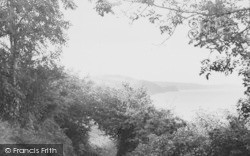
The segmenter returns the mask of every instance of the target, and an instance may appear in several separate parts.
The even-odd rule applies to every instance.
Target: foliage
[[[9,129],[13,133],[11,138],[14,139],[14,143],[21,143],[25,144],[32,143],[64,143],[65,150],[69,150],[67,155],[70,155],[74,153],[77,155],[94,155],[95,153],[93,148],[89,144],[89,138],[88,134],[90,129],[90,120],[88,107],[93,99],[91,95],[92,83],[86,80],[81,80],[74,76],[69,75],[65,73],[60,73],[64,76],[49,83],[44,83],[42,80],[45,78],[45,82],[53,76],[57,71],[52,71],[46,75],[43,71],[38,79],[40,83],[34,82],[31,84],[37,89],[31,90],[29,98],[27,101],[27,111],[23,114],[30,114],[28,118],[29,120],[25,122],[25,126],[11,123],[15,126]],[[44,104],[38,104],[43,100]],[[37,101],[36,98],[40,98]],[[37,93],[33,91],[38,91]],[[28,109],[30,107],[33,109]]]
[[[216,129],[211,121],[209,120],[205,123],[210,127],[214,127],[212,129],[205,127],[200,127],[198,123],[190,124],[185,127],[180,128],[174,133],[170,135],[162,135],[158,136],[154,135],[151,135],[148,143],[142,143],[132,152],[128,155],[135,156],[173,156],[177,155],[184,156],[230,156],[244,156],[249,155],[250,151],[249,146],[249,130],[244,122],[235,116],[228,116],[228,124],[219,124]],[[201,133],[200,128],[205,129],[207,133]]]
[[[237,72],[239,76],[243,76],[243,85],[247,88],[245,92],[247,98],[239,101],[238,110],[241,116],[245,120],[249,120],[250,106],[249,98],[250,94],[250,68],[249,70],[250,62],[250,6],[248,0],[236,1],[238,0],[201,0],[197,1],[187,0],[183,1],[173,0],[161,0],[157,1],[153,0],[121,0],[116,3],[106,0],[96,2],[97,12],[103,16],[106,13],[112,12],[117,5],[119,7],[118,11],[125,12],[128,17],[133,21],[143,18],[147,19],[152,23],[158,26],[162,34],[167,35],[166,39],[173,35],[177,27],[184,24],[189,26],[191,29],[187,33],[190,39],[190,43],[196,47],[205,48],[210,51],[209,57],[201,62],[202,65],[200,74],[205,75],[208,80],[212,72],[220,72],[228,75],[234,72]],[[100,5],[101,2],[104,5]]]
[[[32,0],[1,0],[0,5],[1,9],[0,14],[0,71],[0,94],[2,101],[0,106],[2,111],[1,114],[1,118],[5,120],[14,120],[22,118],[23,112],[26,109],[25,100],[29,100],[26,93],[35,88],[27,88],[25,83],[29,81],[40,81],[37,76],[41,76],[41,72],[52,70],[55,65],[55,61],[58,57],[60,53],[60,47],[67,42],[66,41],[65,31],[70,24],[64,20],[61,4],[66,8],[74,9],[75,6],[72,0],[61,0],[63,1],[56,0],[50,1]],[[50,50],[52,45],[54,45],[54,50]],[[43,104],[43,101],[38,102]],[[43,78],[46,78],[45,74]],[[29,86],[33,84],[28,84]]]
[[[38,129],[34,129],[30,127],[22,128],[21,128],[18,126],[13,127],[12,134],[13,132],[12,140],[14,140],[16,144],[53,144],[57,143],[59,144],[63,144],[64,148],[64,154],[67,155],[71,156],[75,156],[71,141],[64,133],[62,129],[52,120],[47,120],[41,124]]]
[[[249,140],[250,134],[249,130],[246,126],[245,123],[235,117],[229,117],[229,123],[228,127],[224,127],[219,129],[213,129],[215,130],[209,132],[209,136],[211,140],[211,145],[212,151],[211,155],[220,155],[225,156],[223,155],[235,156],[239,155],[244,156],[246,156],[250,154],[249,144],[250,144]]]
[[[170,111],[161,111],[157,110],[153,107],[150,99],[146,92],[142,89],[135,89],[130,87],[129,85],[125,84],[123,89],[116,90],[108,88],[104,89],[99,88],[97,89],[96,98],[97,98],[95,103],[91,105],[92,118],[99,126],[104,132],[109,135],[116,140],[117,144],[117,156],[122,156],[129,152],[134,150],[140,142],[144,142],[148,140],[148,135],[151,134],[159,135],[168,133],[170,134],[174,132],[185,124],[182,120],[171,115]]]
[[[204,59],[201,63],[202,65],[200,74],[205,75],[208,80],[212,72],[220,72],[227,75],[236,71],[238,75],[243,77],[243,85],[248,88],[245,93],[249,95],[250,89],[249,59],[250,57],[250,8],[249,1],[245,0],[240,1],[234,0],[201,0],[197,1],[187,0],[183,1],[173,0],[162,0],[158,1],[150,0],[137,0],[133,1],[127,0],[121,0],[117,3],[110,2],[108,1],[98,1],[98,3],[109,4],[111,10],[117,6],[119,6],[119,10],[123,10],[120,12],[126,12],[126,15],[133,21],[143,18],[147,19],[152,23],[158,26],[162,34],[167,35],[166,39],[173,35],[177,27],[184,24],[189,26],[191,30],[187,33],[190,38],[190,43],[196,47],[205,48],[211,51],[208,58]],[[107,8],[99,7],[99,9],[102,9],[107,13],[109,12]],[[133,9],[127,8],[125,6],[133,6]],[[95,7],[101,6],[99,4]],[[100,11],[97,11],[100,15]]]
[[[55,84],[56,88],[55,93],[57,94],[60,104],[58,108],[56,113],[54,113],[54,118],[56,122],[60,127],[62,129],[64,129],[65,134],[71,139],[74,149],[78,155],[83,155],[90,150],[91,146],[90,148],[88,141],[89,138],[88,133],[90,129],[91,124],[90,123],[91,119],[89,114],[89,106],[93,102],[93,97],[91,93],[92,89],[92,82],[85,80],[81,80],[74,76],[67,76],[66,78],[59,81]]]
[[[59,127],[53,121],[49,120],[45,121],[38,130],[36,130],[30,127],[22,128],[18,125],[14,124],[11,125],[5,122],[0,122],[1,129],[0,130],[1,136],[0,140],[1,144],[52,144],[56,143],[65,145],[64,146],[64,153],[65,155],[74,156],[74,152],[70,141]]]
[[[104,0],[96,2],[97,12],[103,16],[104,12],[108,13],[117,6],[119,6],[119,10],[126,10],[126,15],[134,21],[142,18],[146,18],[152,23],[157,25],[162,33],[171,36],[179,25],[186,24],[188,23],[191,29],[188,33],[190,39],[190,43],[197,47],[203,47],[208,49],[217,57],[213,58],[213,57],[203,60],[202,63],[201,74],[205,74],[207,78],[208,78],[212,71],[222,72],[226,74],[232,73],[235,69],[238,70],[238,74],[244,76],[245,85],[249,85],[248,71],[249,59],[250,33],[250,7],[248,1],[224,0],[201,0],[197,1],[185,0],[186,1],[171,0],[167,1],[163,0],[158,1],[150,0],[136,0],[132,1],[128,0],[122,0],[117,3],[114,3]],[[126,5],[133,6],[137,9],[126,9]],[[102,6],[109,6],[110,10]]]
[[[143,89],[135,89],[126,84],[122,89],[100,88],[95,86],[89,81],[67,74],[62,67],[57,66],[56,61],[59,57],[61,46],[66,43],[65,31],[70,24],[64,20],[62,7],[72,9],[76,8],[72,0],[2,0],[0,4],[0,100],[0,118],[6,122],[0,122],[0,143],[64,143],[64,155],[96,155],[107,152],[102,149],[94,148],[89,145],[89,134],[92,120],[108,135],[117,141],[117,156],[131,155],[135,156],[176,155],[194,156],[207,155],[211,156],[224,155],[234,156],[239,155],[244,156],[250,154],[249,147],[250,140],[249,127],[249,100],[242,100],[239,104],[240,117],[228,116],[228,123],[214,126],[213,122],[202,119],[200,126],[190,125],[166,110],[158,110],[153,106],[149,96]],[[201,28],[198,35],[191,31],[191,43],[196,46],[209,48],[213,54],[216,50],[222,58],[216,60],[208,59],[204,61],[201,73],[209,75],[211,71],[219,71],[228,74],[239,67],[239,74],[245,76],[244,82],[248,87],[249,75],[248,77],[249,55],[248,42],[246,34],[249,30],[249,8],[240,8],[231,1],[218,0],[214,2],[204,1],[198,4],[188,0],[183,2],[173,0],[165,1],[159,5],[154,1],[148,0],[130,2],[140,4],[146,8],[140,8],[132,15],[132,20],[136,20],[142,17],[147,17],[151,23],[162,23],[159,27],[162,34],[166,33],[171,36],[178,25],[183,24],[186,20],[190,22],[191,26],[196,26],[191,20],[197,20]],[[97,0],[96,11],[104,17],[105,13],[113,12],[114,5],[105,0]],[[168,13],[157,11],[162,9]]]
[[[75,77],[67,75],[63,68],[57,65],[57,61],[61,52],[61,47],[67,42],[67,37],[65,32],[69,26],[69,22],[65,20],[63,14],[65,9],[74,9],[76,6],[72,0],[2,0],[0,3],[0,95],[0,119],[9,122],[12,126],[9,130],[13,135],[14,143],[63,143],[66,151],[66,155],[85,155],[92,150],[88,143],[89,117],[86,105],[91,103],[89,94],[90,88],[90,84],[85,83],[85,80],[81,81]]]
[[[154,135],[150,135],[150,138],[148,143],[141,143],[136,149],[136,150],[130,153],[129,156],[143,156],[141,155],[150,156],[173,156],[177,155],[194,156],[202,155],[203,156],[207,155],[206,151],[209,146],[209,143],[206,137],[200,134],[193,128],[192,129],[190,125],[178,129],[177,131],[171,134],[165,134],[158,136]]]

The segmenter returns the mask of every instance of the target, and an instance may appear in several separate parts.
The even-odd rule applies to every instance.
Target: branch
[[[200,12],[194,11],[190,11],[184,10],[173,8],[162,6],[156,4],[152,4],[152,6],[156,6],[155,7],[169,10],[177,12],[185,13],[192,14],[197,14],[207,16],[208,14]]]
[[[218,14],[221,16],[229,14],[238,13],[236,12],[250,11],[250,7],[248,8],[244,8],[232,11],[229,11],[224,13]],[[214,15],[218,15],[216,14],[211,14]]]
[[[160,45],[164,44],[174,33],[177,27],[176,25],[174,28],[174,29],[169,36],[170,37],[165,38],[164,40]]]
[[[192,11],[184,10],[173,8],[162,6],[158,5],[153,3],[154,4],[150,4],[155,7],[169,10],[177,12],[185,13],[190,14],[194,14],[206,16],[221,16],[235,13],[245,11],[250,11],[250,7],[248,8],[244,8],[236,10],[230,11],[223,13],[218,14],[216,13],[210,14],[196,11]]]

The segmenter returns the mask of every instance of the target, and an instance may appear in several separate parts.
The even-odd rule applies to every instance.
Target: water
[[[152,99],[154,103],[157,108],[170,109],[178,116],[184,118],[182,119],[190,120],[194,119],[197,113],[201,112],[210,113],[224,113],[228,111],[234,113],[236,112],[236,105],[239,99],[243,97],[244,97],[244,89],[241,87],[230,87],[226,88],[207,89],[199,90],[184,90],[176,92],[169,92],[158,94],[152,96]]]

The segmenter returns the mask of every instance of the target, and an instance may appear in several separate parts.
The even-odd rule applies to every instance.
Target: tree
[[[187,0],[183,1],[173,0],[162,0],[158,1],[150,0],[121,0],[116,3],[112,2],[112,3],[107,0],[96,0],[96,10],[102,17],[107,13],[116,13],[114,7],[119,6],[126,5],[130,7],[125,9],[126,15],[133,21],[143,18],[147,18],[152,23],[158,25],[162,34],[167,35],[167,39],[173,34],[179,25],[185,24],[190,26],[191,30],[187,33],[190,39],[190,43],[196,47],[205,48],[210,50],[210,54],[209,58],[202,60],[201,64],[202,64],[200,75],[205,75],[208,80],[212,72],[220,72],[228,75],[234,72],[237,72],[239,76],[243,76],[243,83],[246,88],[245,94],[248,95],[248,99],[243,99],[239,102],[238,109],[243,116],[249,116],[250,104],[249,100],[250,92],[250,44],[250,4],[248,0],[236,1],[238,0],[201,0],[197,1]],[[131,6],[137,9],[130,9]]]
[[[66,75],[64,79],[58,80],[54,85],[56,86],[53,92],[58,96],[54,96],[57,102],[57,108],[55,112],[53,112],[53,118],[58,125],[63,129],[66,136],[72,141],[72,145],[76,154],[79,155],[92,155],[87,153],[92,150],[89,144],[89,132],[92,124],[90,123],[92,119],[91,118],[90,107],[95,100],[94,98],[92,82],[84,79],[80,79],[75,76],[70,75]]]
[[[88,141],[88,135],[90,123],[90,119],[88,113],[87,105],[91,103],[92,97],[90,93],[91,89],[91,85],[84,80],[79,79],[66,73],[63,67],[56,64],[61,52],[61,48],[67,41],[66,31],[69,26],[69,22],[65,20],[63,14],[66,9],[73,9],[76,7],[73,0],[1,0],[0,3],[0,121],[5,120],[9,122],[12,127],[14,142],[19,144],[42,143],[64,143],[65,155],[94,155]]]
[[[193,130],[189,126],[178,129],[175,133],[171,134],[164,134],[159,136],[153,135],[151,135],[148,142],[139,144],[139,145],[134,151],[129,154],[129,156],[174,156],[178,155],[185,156],[208,156],[209,148],[209,140],[206,136],[201,135],[194,130]]]
[[[96,0],[96,10],[102,17],[107,13],[115,13],[113,10],[116,6],[129,5],[136,9],[127,8],[126,15],[134,21],[143,18],[147,18],[150,22],[159,26],[161,33],[171,36],[179,25],[188,23],[191,29],[188,33],[190,39],[190,43],[197,47],[204,47],[209,49],[212,53],[216,53],[217,59],[209,58],[202,61],[201,74],[205,74],[207,79],[212,71],[217,71],[229,74],[233,72],[238,66],[239,68],[238,74],[248,78],[248,64],[250,40],[250,5],[248,1],[222,0],[201,0],[197,1],[187,0],[183,1],[173,0],[164,1],[166,0],[157,1],[151,0],[121,0],[116,3],[112,3],[107,0]],[[248,79],[243,79],[246,84]]]
[[[26,98],[26,92],[32,88],[23,88],[26,87],[23,82],[25,76],[25,80],[33,81],[37,80],[42,68],[52,69],[56,66],[54,62],[58,57],[60,53],[60,47],[66,43],[66,39],[65,30],[69,27],[69,22],[64,20],[62,9],[62,5],[66,9],[74,9],[76,4],[71,0],[2,0],[0,3],[0,57],[0,93],[1,99],[0,106],[2,111],[1,114],[1,118],[8,119],[18,119],[23,109],[26,109],[24,105]],[[52,44],[55,48],[52,50]],[[30,74],[34,71],[33,75]]]
[[[161,110],[161,111],[154,108],[148,95],[143,89],[135,89],[126,84],[122,89],[113,89],[105,88],[107,89],[98,88],[96,92],[96,101],[90,105],[91,118],[95,121],[99,128],[105,132],[115,140],[117,144],[117,156],[123,156],[132,151],[141,143],[147,142],[149,135],[153,134],[158,135],[166,134],[171,134],[175,132],[179,128],[184,126],[185,122],[178,118],[173,116],[169,111]]]
[[[137,119],[141,117],[140,114],[141,112],[145,111],[150,104],[150,100],[148,96],[145,91],[141,90],[136,90],[132,88],[128,85],[125,85],[123,89],[118,90],[109,88],[98,88],[96,92],[96,102],[91,105],[90,110],[92,114],[92,118],[96,123],[99,127],[103,131],[117,141],[117,156],[123,156],[128,152],[134,150],[138,143],[138,137],[136,127]]]

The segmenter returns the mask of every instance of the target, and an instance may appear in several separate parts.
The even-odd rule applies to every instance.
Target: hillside
[[[129,77],[117,75],[102,75],[104,76],[99,76],[91,77],[91,79],[95,82],[100,85],[111,87],[119,88],[124,83],[128,83],[137,88],[142,87],[146,88],[149,94],[155,94],[160,93],[177,91],[182,90],[200,89],[204,89],[208,88],[207,86],[198,84],[188,83],[167,82],[156,82],[143,80],[139,80]]]

